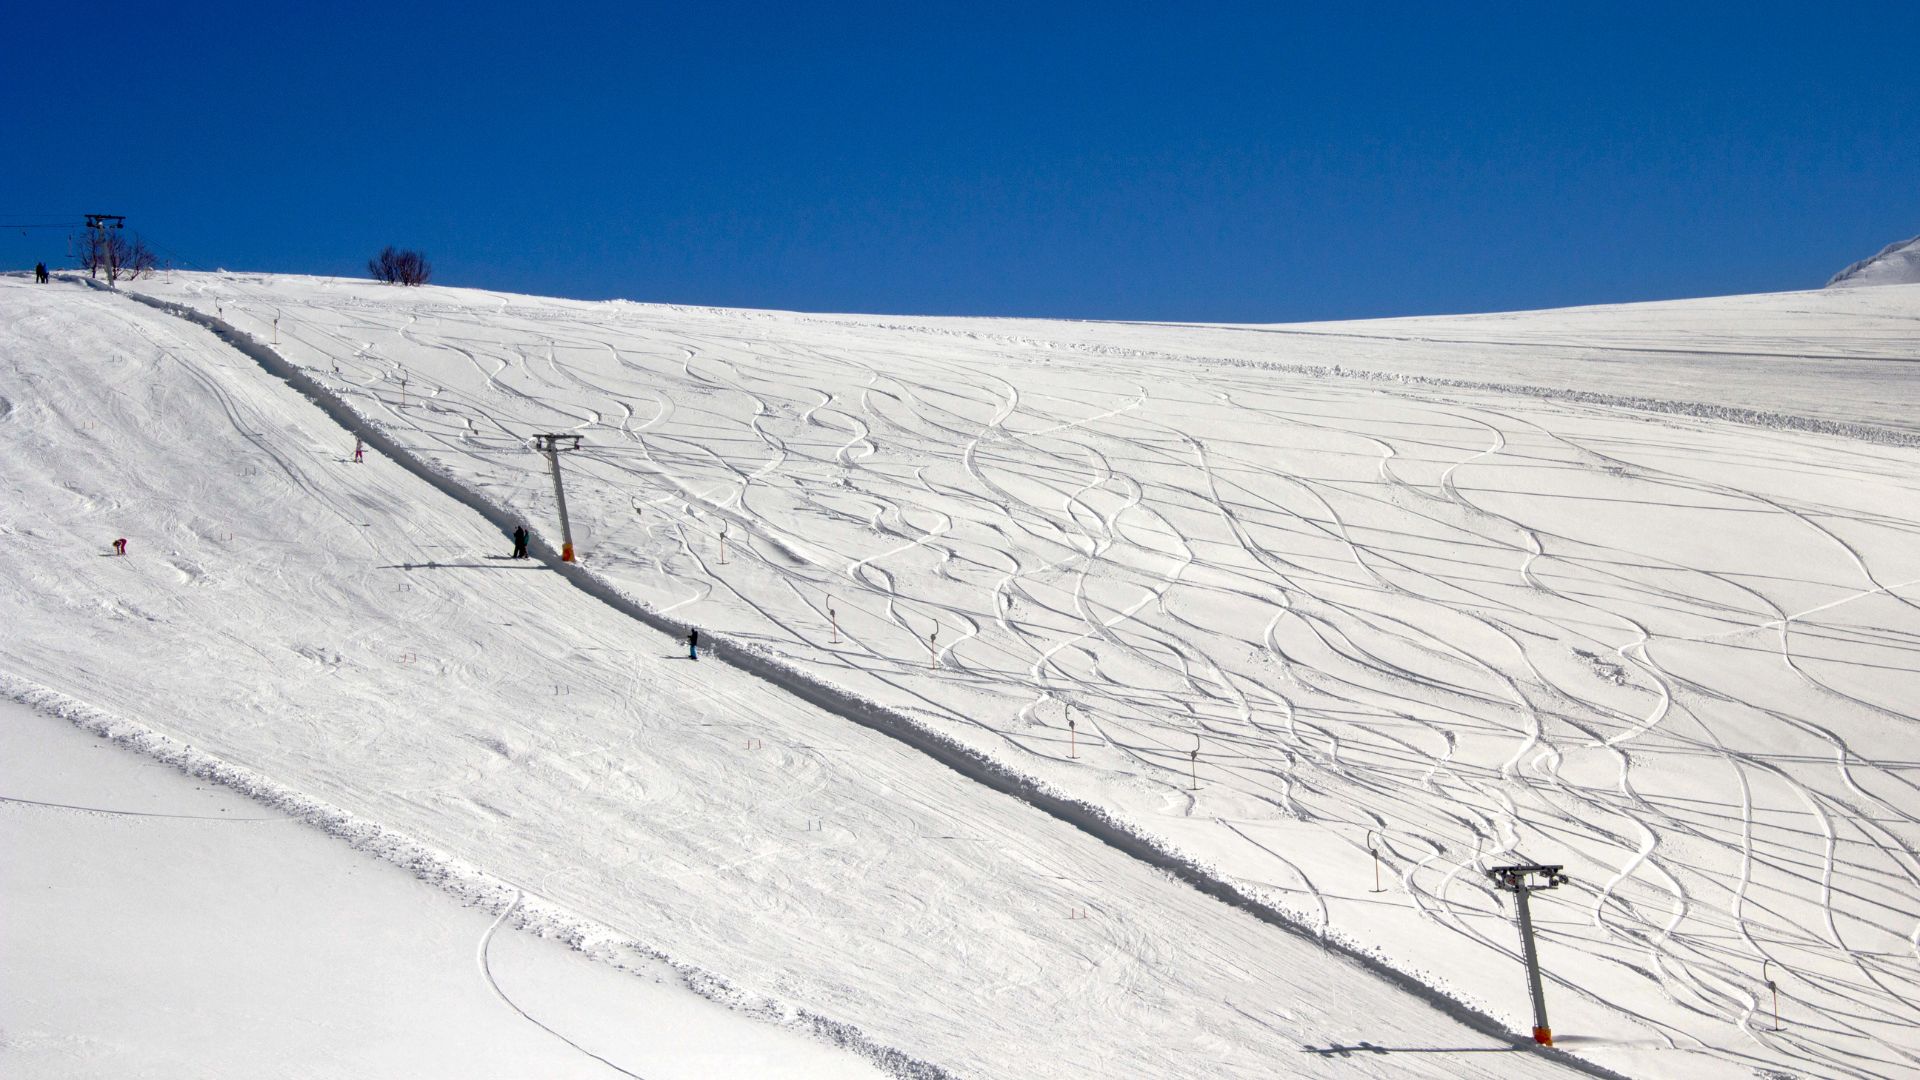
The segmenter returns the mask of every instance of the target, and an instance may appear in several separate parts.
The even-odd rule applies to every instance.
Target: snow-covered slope
[[[502,931],[499,914],[476,909],[298,824],[298,819],[109,743],[59,717],[0,700],[0,847],[8,858],[0,882],[0,952],[7,976],[0,980],[0,1073],[43,1080],[65,1077],[351,1076],[363,1080],[455,1076],[606,1080],[615,1061],[653,1080],[706,1080],[717,1075],[823,1080],[885,1075],[858,1057],[698,997],[660,963],[624,970],[590,961],[558,942]]]
[[[1827,284],[1827,288],[1841,288],[1920,283],[1920,236],[1891,244],[1873,256],[1850,265],[1834,276]]]
[[[900,1076],[1268,1076],[1275,1069],[1337,1075],[1566,1075],[1567,1064],[1549,1056],[1450,1052],[1510,1048],[1497,1025],[1368,969],[1316,939],[1207,894],[1099,835],[1100,822],[1062,820],[898,739],[831,713],[710,656],[694,664],[669,640],[541,565],[508,561],[504,537],[479,514],[379,452],[355,466],[349,437],[325,413],[208,333],[127,299],[64,284],[40,288],[0,282],[0,353],[8,369],[0,415],[0,524],[10,555],[0,566],[0,677],[8,694],[92,719],[407,867],[514,924],[567,938],[592,955],[652,972],[664,957],[693,989],[838,1046]],[[1358,1045],[1450,1051],[1347,1056]],[[426,449],[423,435],[394,432],[405,446]],[[108,541],[125,536],[129,555],[108,555]],[[501,1005],[500,1024],[527,1023]]]
[[[1523,314],[1288,327],[1216,327],[818,316],[563,301],[305,279],[184,275],[139,287],[254,335],[441,484],[520,516],[555,547],[551,487],[529,434],[572,430],[585,444],[564,466],[589,588],[700,628],[729,658],[874,723],[968,750],[969,780],[703,660],[700,681],[632,652],[633,624],[547,575],[505,572],[475,554],[500,540],[430,487],[339,464],[346,440],[243,357],[124,299],[64,293],[34,343],[116,319],[159,342],[131,405],[105,397],[118,451],[214,522],[172,524],[170,495],[143,520],[198,545],[230,515],[261,533],[222,601],[193,606],[234,638],[172,645],[242,673],[216,692],[193,670],[100,675],[77,649],[7,645],[0,662],[123,710],[166,701],[169,725],[268,774],[495,868],[539,896],[921,1059],[984,1075],[1230,1075],[1274,1070],[1511,1071],[1536,1058],[1426,1052],[1339,1057],[1331,1046],[1465,1047],[1387,983],[1345,983],[1297,942],[1176,885],[1136,878],[1142,858],[1166,860],[1526,1029],[1513,926],[1482,871],[1510,858],[1565,862],[1573,884],[1538,900],[1554,1030],[1581,1056],[1644,1075],[1895,1075],[1920,1067],[1912,993],[1920,987],[1920,797],[1910,765],[1920,643],[1920,459],[1911,333],[1920,287]],[[153,419],[169,411],[155,376],[178,362],[248,396],[226,453],[175,462]],[[86,458],[39,423],[50,449],[8,462],[23,503],[69,519],[123,512]],[[9,607],[85,641],[94,609],[42,611],[32,598],[98,572],[26,533]],[[1082,851],[1086,833],[982,799],[979,780],[1025,792],[1118,845]],[[140,584],[143,633],[203,576]],[[313,592],[347,618],[340,630],[284,619]],[[82,340],[73,380],[33,399],[66,400],[101,378]],[[683,897],[634,872],[664,859],[693,876]],[[808,940],[788,950],[737,936],[769,922]],[[1097,1050],[1062,1050],[1060,1031],[1098,1032]],[[748,727],[690,736],[690,716]],[[1780,985],[1782,1030],[1774,1032],[1764,978]]]

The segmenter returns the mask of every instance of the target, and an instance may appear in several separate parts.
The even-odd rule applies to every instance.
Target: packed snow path
[[[618,933],[699,970],[693,984],[911,1072],[919,1061],[961,1075],[996,1076],[1549,1075],[1568,1071],[1316,945],[1215,900],[1045,814],[723,664],[683,661],[679,647],[540,568],[504,560],[505,539],[473,513],[379,456],[354,466],[348,437],[318,410],[207,333],[127,300],[68,285],[38,289],[4,282],[0,475],[9,558],[0,574],[0,670],[166,732],[202,751],[416,838],[580,919],[586,934]],[[125,558],[108,553],[116,536],[131,539]]]
[[[1920,681],[1920,452],[1890,443],[1914,416],[1913,287],[1291,331],[832,317],[548,301],[453,290],[410,292],[309,280],[184,277],[154,289],[266,338],[279,318],[280,350],[422,456],[550,533],[553,497],[529,433],[575,431],[589,448],[565,460],[577,533],[591,568],[629,593],[732,644],[780,656],[1124,820],[1316,929],[1370,948],[1525,1029],[1510,918],[1485,885],[1484,867],[1523,857],[1567,864],[1575,884],[1550,898],[1542,929],[1556,1029],[1598,1060],[1633,1070],[1658,1046],[1722,1063],[1877,1076],[1920,1068],[1914,995],[1920,984],[1920,795],[1911,750]],[[1428,384],[1317,376],[1293,363],[1356,355],[1377,370],[1534,386],[1580,361],[1589,398],[1660,398],[1665,414]],[[1843,423],[1836,401],[1880,444],[1705,419],[1729,404],[1751,417]],[[1390,888],[1375,895],[1368,847],[1379,850]],[[1774,1031],[1765,977],[1781,986],[1782,1031]]]

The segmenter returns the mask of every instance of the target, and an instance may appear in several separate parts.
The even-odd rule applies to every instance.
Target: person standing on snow
[[[698,661],[698,646],[699,636],[697,628],[690,628],[688,637],[689,655],[689,659]]]
[[[523,526],[517,526],[513,534],[514,546],[511,557],[517,559],[529,557],[528,552],[528,533]]]
[[[44,262],[37,262],[34,270],[36,283],[43,284],[49,282],[49,272]]]

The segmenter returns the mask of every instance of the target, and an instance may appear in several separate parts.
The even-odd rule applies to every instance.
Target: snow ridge
[[[1849,265],[1829,279],[1825,288],[1841,288],[1920,283],[1920,235],[1912,238],[1890,244],[1872,256]]]

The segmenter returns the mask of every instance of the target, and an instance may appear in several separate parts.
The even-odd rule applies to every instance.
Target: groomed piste
[[[312,278],[174,273],[112,293],[74,281],[0,283],[6,618],[0,665],[12,695],[255,777],[274,800],[525,928],[672,969],[691,988],[905,1076],[1907,1075],[1920,1068],[1920,762],[1920,442],[1912,335],[1920,285],[1461,318],[1263,328],[834,316],[562,300]],[[1570,882],[1533,900],[1556,1050],[1533,1050],[1517,933],[1485,870],[1524,860],[1565,865]],[[564,564],[542,432],[580,436],[561,462],[579,563]],[[535,559],[506,559],[517,523],[533,532]]]

